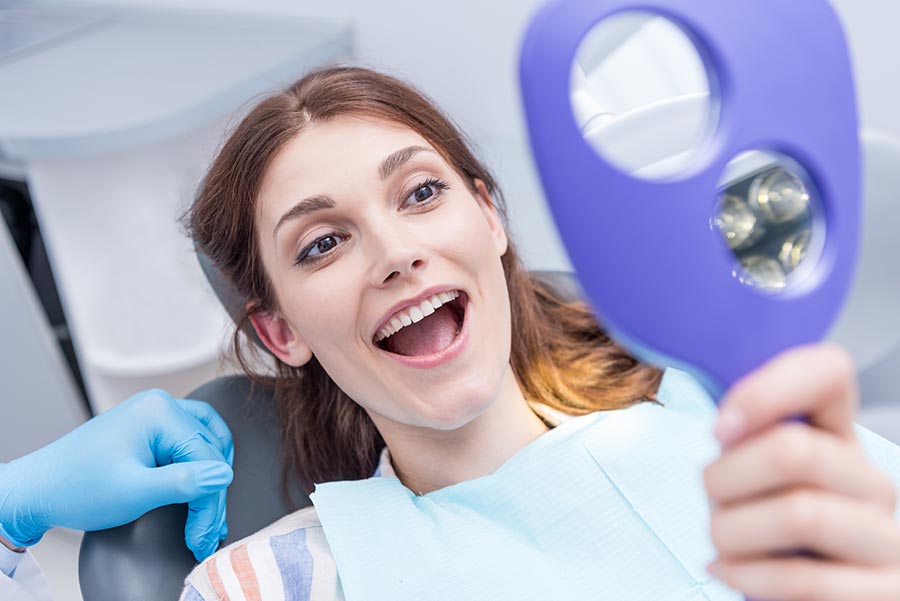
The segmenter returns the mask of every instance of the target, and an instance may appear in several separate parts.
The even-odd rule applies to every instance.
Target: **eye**
[[[308,263],[314,263],[324,258],[334,248],[339,244],[338,240],[344,240],[346,237],[335,233],[330,233],[318,238],[300,252],[296,260],[296,264]]]
[[[406,201],[415,201],[411,204],[427,204],[436,198],[440,196],[443,191],[449,189],[449,185],[442,180],[435,178],[429,178],[415,187],[410,194],[407,194]]]

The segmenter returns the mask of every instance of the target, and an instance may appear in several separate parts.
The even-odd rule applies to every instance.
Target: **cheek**
[[[306,341],[316,359],[322,368],[338,387],[353,398],[359,398],[359,382],[369,382],[372,375],[365,372],[367,363],[358,356],[363,351],[360,338],[355,328],[356,320],[346,317],[356,311],[356,305],[349,306],[348,301],[340,302],[336,301],[318,303],[315,310],[307,312],[301,330],[307,336]]]
[[[467,213],[462,239],[466,241],[462,246],[462,254],[460,258],[473,274],[479,288],[481,307],[476,325],[485,334],[478,337],[481,347],[483,366],[492,365],[496,367],[494,371],[483,369],[484,380],[477,386],[484,386],[483,391],[497,384],[497,380],[506,369],[510,358],[511,342],[511,313],[509,295],[502,262],[495,244],[493,234],[481,210],[476,205]]]
[[[457,204],[454,212],[451,216],[443,215],[431,233],[431,243],[440,243],[443,248],[452,249],[458,261],[464,263],[476,263],[483,266],[488,261],[499,260],[492,232],[475,199],[468,202]]]
[[[355,318],[350,318],[358,313],[358,292],[347,289],[346,283],[349,278],[332,277],[324,272],[313,276],[302,287],[298,286],[292,290],[288,290],[283,305],[287,313],[293,317],[292,321],[308,346],[323,365],[342,348],[353,342],[349,338],[354,334],[353,326],[356,322]]]

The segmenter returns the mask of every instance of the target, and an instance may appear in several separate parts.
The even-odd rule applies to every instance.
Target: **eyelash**
[[[334,232],[329,233],[319,237],[303,248],[298,254],[295,261],[295,265],[302,266],[312,266],[325,259],[332,253],[327,251],[318,255],[308,256],[309,252],[323,240],[336,237],[341,238],[346,238]],[[450,188],[449,184],[438,178],[430,177],[415,186],[404,196],[404,200],[409,198],[418,191],[422,189],[430,186],[436,189],[435,193],[426,200],[416,205],[423,206],[431,204],[441,197],[443,193]]]

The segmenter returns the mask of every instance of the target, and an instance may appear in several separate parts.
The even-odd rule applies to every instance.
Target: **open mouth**
[[[389,324],[375,335],[373,342],[378,348],[392,354],[409,357],[424,357],[441,353],[451,346],[461,333],[465,321],[468,298],[465,292],[457,291],[439,294],[432,298],[433,304],[441,304],[425,315],[415,307],[408,313],[403,311],[399,319],[392,319],[393,325]]]

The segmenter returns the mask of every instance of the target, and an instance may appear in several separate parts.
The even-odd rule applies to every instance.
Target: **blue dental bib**
[[[493,474],[417,496],[394,477],[319,484],[312,498],[322,523],[348,601],[393,600],[560,600],[589,599],[674,601],[737,600],[742,597],[708,576],[704,567],[716,557],[709,535],[709,514],[701,470],[719,454],[712,432],[716,409],[706,392],[687,374],[668,369],[657,396],[664,406],[645,402],[623,410],[600,412],[569,420],[524,447]]]

